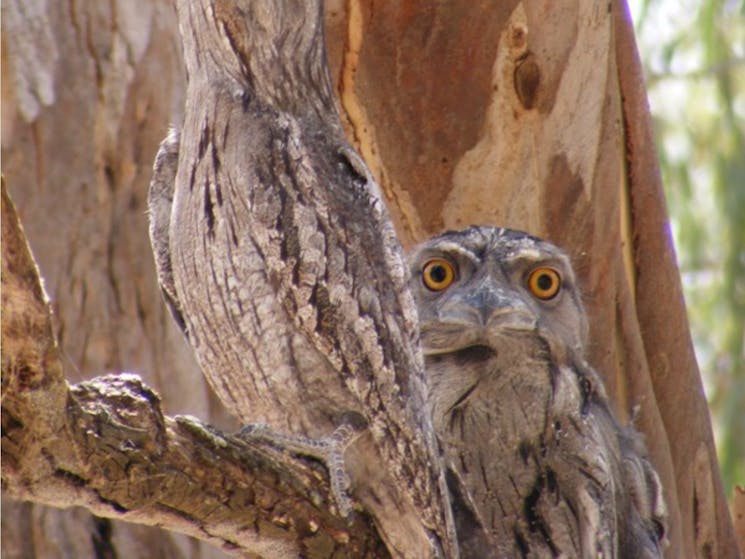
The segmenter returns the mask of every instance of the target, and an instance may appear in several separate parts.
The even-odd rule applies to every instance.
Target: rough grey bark
[[[262,422],[280,431],[318,438],[330,435],[351,414],[363,421],[365,435],[345,449],[352,494],[372,513],[392,551],[403,556],[422,557],[454,552],[445,487],[437,447],[425,407],[425,390],[414,304],[406,285],[406,273],[401,249],[374,180],[343,134],[328,75],[320,2],[217,2],[210,3],[180,2],[178,6],[188,79],[183,129],[162,144],[151,189],[151,236],[164,290],[212,386],[229,409],[245,423]]]

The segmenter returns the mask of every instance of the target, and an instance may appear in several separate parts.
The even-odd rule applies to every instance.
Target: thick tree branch
[[[159,397],[133,374],[108,375],[69,387],[65,381],[58,348],[53,335],[49,306],[15,210],[3,187],[2,198],[2,330],[3,342],[2,365],[2,484],[10,496],[61,507],[82,505],[98,515],[172,529],[208,541],[238,555],[274,557],[329,557],[335,554],[376,557],[388,555],[367,518],[359,514],[347,523],[330,513],[325,471],[319,464],[223,434],[190,417],[167,418],[161,411]]]
[[[737,553],[733,530],[716,458],[715,444],[702,382],[693,347],[671,235],[652,129],[641,64],[635,42],[628,7],[621,5],[615,10],[616,52],[624,125],[631,236],[629,246],[633,247],[634,275],[634,308],[640,325],[639,332],[650,376],[633,389],[636,393],[645,390],[656,403],[655,421],[646,423],[646,430],[656,442],[659,457],[657,466],[668,485],[667,494],[673,552],[678,557],[695,550],[698,555],[726,556]]]

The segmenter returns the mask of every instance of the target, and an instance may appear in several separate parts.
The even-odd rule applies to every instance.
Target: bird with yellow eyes
[[[588,325],[576,280],[568,256],[553,244],[518,231],[488,227],[471,227],[462,231],[445,233],[420,245],[410,254],[411,288],[417,302],[434,429],[444,454],[446,474],[462,557],[565,557],[644,558],[661,557],[665,539],[665,509],[659,479],[647,455],[640,436],[631,426],[623,426],[615,419],[599,377],[584,359]]]

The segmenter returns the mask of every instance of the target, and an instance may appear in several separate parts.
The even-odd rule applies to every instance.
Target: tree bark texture
[[[153,156],[169,123],[179,118],[183,109],[184,75],[175,11],[166,1],[61,3],[47,0],[11,1],[2,4],[2,168],[49,292],[65,375],[72,383],[109,372],[133,371],[162,393],[163,407],[170,413],[187,412],[216,424],[231,425],[226,413],[208,388],[190,350],[164,306],[157,286],[147,233],[146,200]],[[3,555],[21,557],[91,557],[109,550],[131,557],[225,557],[218,549],[171,532],[93,517],[83,510],[65,511],[3,500]]]
[[[348,138],[357,146],[381,187],[404,247],[442,230],[474,223],[511,226],[548,238],[570,251],[584,287],[591,325],[590,360],[602,375],[620,416],[635,416],[664,484],[670,517],[670,557],[737,557],[736,545],[719,478],[707,409],[689,335],[656,163],[645,96],[629,18],[623,3],[569,2],[548,5],[538,2],[463,3],[327,1],[325,14],[329,60]],[[164,413],[189,413],[228,429],[235,426],[208,388],[159,296],[147,238],[145,200],[152,159],[169,123],[180,121],[185,92],[176,16],[165,1],[56,3],[45,0],[3,2],[2,168],[51,298],[62,369],[72,382],[113,371],[135,371],[161,394]],[[171,533],[95,518],[77,508],[59,511],[3,499],[3,552],[10,557],[81,557],[115,553],[132,557],[216,557],[220,552]],[[136,404],[147,389],[125,377],[120,388]],[[148,429],[187,436],[182,427],[161,417]],[[57,370],[54,393],[43,397],[58,402],[64,393]],[[48,340],[47,333],[26,326],[29,340]],[[3,338],[3,380],[10,347]],[[79,495],[66,503],[91,504]],[[8,308],[3,299],[3,326]]]

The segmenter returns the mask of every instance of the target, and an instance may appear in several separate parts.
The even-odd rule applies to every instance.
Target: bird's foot
[[[361,434],[362,430],[348,423],[344,423],[334,430],[329,436],[317,439],[282,433],[274,430],[265,424],[258,423],[247,425],[240,430],[237,435],[244,440],[259,440],[270,444],[285,451],[314,458],[322,462],[328,470],[331,490],[341,516],[348,517],[352,510],[352,502],[348,493],[351,483],[345,467],[344,454],[349,445]]]

